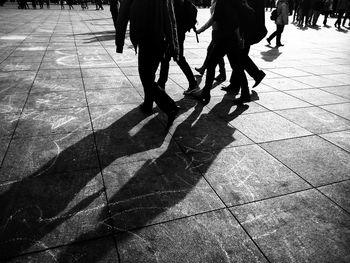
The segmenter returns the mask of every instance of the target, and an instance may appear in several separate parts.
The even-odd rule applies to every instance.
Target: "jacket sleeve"
[[[134,0],[123,0],[121,2],[116,28],[116,38],[115,36],[116,52],[118,53],[122,53],[124,44],[126,31],[128,23],[130,19],[130,7],[133,1]]]
[[[289,10],[288,9],[288,4],[284,3],[283,5],[282,3],[282,9],[281,11],[282,15],[281,13],[282,19],[282,23],[283,25],[287,25],[288,23]]]

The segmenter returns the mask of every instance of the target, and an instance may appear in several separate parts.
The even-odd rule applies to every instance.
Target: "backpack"
[[[274,9],[271,13],[270,19],[273,21],[275,21],[276,20],[278,16],[277,9]]]
[[[198,11],[196,6],[190,1],[192,0],[184,0],[184,6],[183,8],[184,12],[183,16],[184,18],[184,22],[183,24],[185,31],[189,31],[194,28],[197,22],[197,15]]]
[[[267,32],[267,30],[264,23],[262,25],[261,23],[258,19],[256,15],[256,11],[247,3],[248,4],[241,5],[239,11],[239,19],[241,24],[240,26],[242,30],[243,36],[246,42],[250,45],[252,45],[258,43],[266,36]]]

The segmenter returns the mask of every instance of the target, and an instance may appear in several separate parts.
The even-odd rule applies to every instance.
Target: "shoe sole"
[[[199,87],[198,89],[194,89],[189,91],[186,91],[182,94],[186,95],[190,95],[196,93],[200,91]]]

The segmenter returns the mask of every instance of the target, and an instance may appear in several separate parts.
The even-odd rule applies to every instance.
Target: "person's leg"
[[[202,93],[200,97],[200,99],[206,103],[210,102],[210,91],[212,87],[214,79],[216,66],[221,58],[223,58],[227,51],[226,49],[226,45],[224,41],[216,41],[213,45],[212,51],[210,56],[208,59],[208,63],[207,68],[205,85],[203,88]]]
[[[327,24],[327,20],[329,15],[329,11],[325,11],[324,13],[324,17],[323,24],[325,27]]]
[[[313,16],[312,25],[315,26],[317,25],[317,23],[320,13],[319,11],[314,11]]]
[[[244,50],[244,51],[246,54],[244,62],[244,68],[247,72],[255,81],[254,87],[258,86],[262,80],[263,80],[266,75],[264,72],[257,67],[253,60],[249,57],[250,45],[247,45]]]
[[[144,90],[145,95],[144,102],[140,107],[143,112],[148,113],[152,113],[153,101],[154,101],[160,109],[166,113],[168,117],[168,127],[172,124],[178,112],[178,108],[173,100],[166,94],[164,90],[160,89],[155,81],[155,75],[161,59],[162,51],[156,50],[152,45],[145,43],[141,43],[139,46],[138,64],[140,77]]]
[[[195,70],[199,73],[201,74],[199,75],[203,75],[207,67],[208,61],[209,58],[211,53],[213,44],[214,30],[212,32],[212,39],[210,43],[207,48],[206,58],[205,59],[202,66],[198,68],[195,68]]]
[[[343,16],[345,12],[345,10],[339,10],[338,12],[338,16],[336,21],[335,24],[336,27],[340,28],[341,24],[341,21]]]
[[[162,56],[160,64],[160,68],[159,77],[157,82],[160,88],[165,89],[165,85],[168,79],[169,67],[169,63],[171,58],[167,53],[163,56]]]
[[[235,73],[238,79],[238,82],[241,89],[241,95],[238,101],[242,103],[251,101],[248,84],[247,78],[244,71],[244,62],[246,59],[248,55],[245,49],[238,49],[237,47],[231,46],[228,49],[227,56],[230,63],[231,67]]]
[[[281,36],[284,29],[284,25],[277,25],[277,29],[276,42],[276,46],[283,46],[283,44],[281,42]]]
[[[181,35],[179,33],[179,59],[177,62],[182,71],[185,75],[189,83],[189,85],[188,90],[192,90],[196,88],[197,86],[197,82],[191,69],[184,56],[184,48],[185,34]]]
[[[273,38],[277,35],[278,31],[278,25],[276,25],[276,31],[275,31],[267,38],[267,42],[268,42],[270,46],[271,44],[271,42]]]

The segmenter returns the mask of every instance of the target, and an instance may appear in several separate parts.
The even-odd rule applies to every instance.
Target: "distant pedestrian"
[[[73,0],[67,0],[67,4],[68,4],[70,10],[73,9],[74,9],[73,4]]]
[[[288,0],[278,0],[277,5],[277,18],[275,22],[276,24],[276,31],[271,34],[267,39],[267,41],[270,45],[273,38],[276,37],[276,45],[277,47],[284,46],[281,42],[281,36],[285,26],[286,25],[288,24],[288,17],[289,13],[288,4]]]
[[[324,14],[323,12],[324,16],[323,25],[326,26],[327,26],[327,22],[328,16],[332,14],[333,12],[333,0],[325,0],[324,3]]]
[[[96,10],[101,10],[99,9],[104,10],[102,0],[96,0]]]
[[[349,2],[350,0],[338,0],[337,7],[337,12],[338,14],[337,19],[334,25],[336,28],[337,26],[339,30],[341,26],[341,21],[346,11],[348,10],[350,2]]]
[[[60,0],[61,9],[62,9],[66,8],[64,6],[64,0]]]
[[[309,18],[311,14],[312,10],[312,1],[310,0],[301,0],[300,7],[299,21],[298,25],[300,26],[304,26],[305,24],[305,28],[307,26],[309,22]]]
[[[348,27],[350,27],[350,4],[349,4],[344,17],[343,19],[342,26],[345,27],[346,20],[349,19],[349,22]]]
[[[317,26],[317,22],[320,15],[325,9],[325,5],[324,0],[315,0],[312,7],[312,26],[315,27]]]

